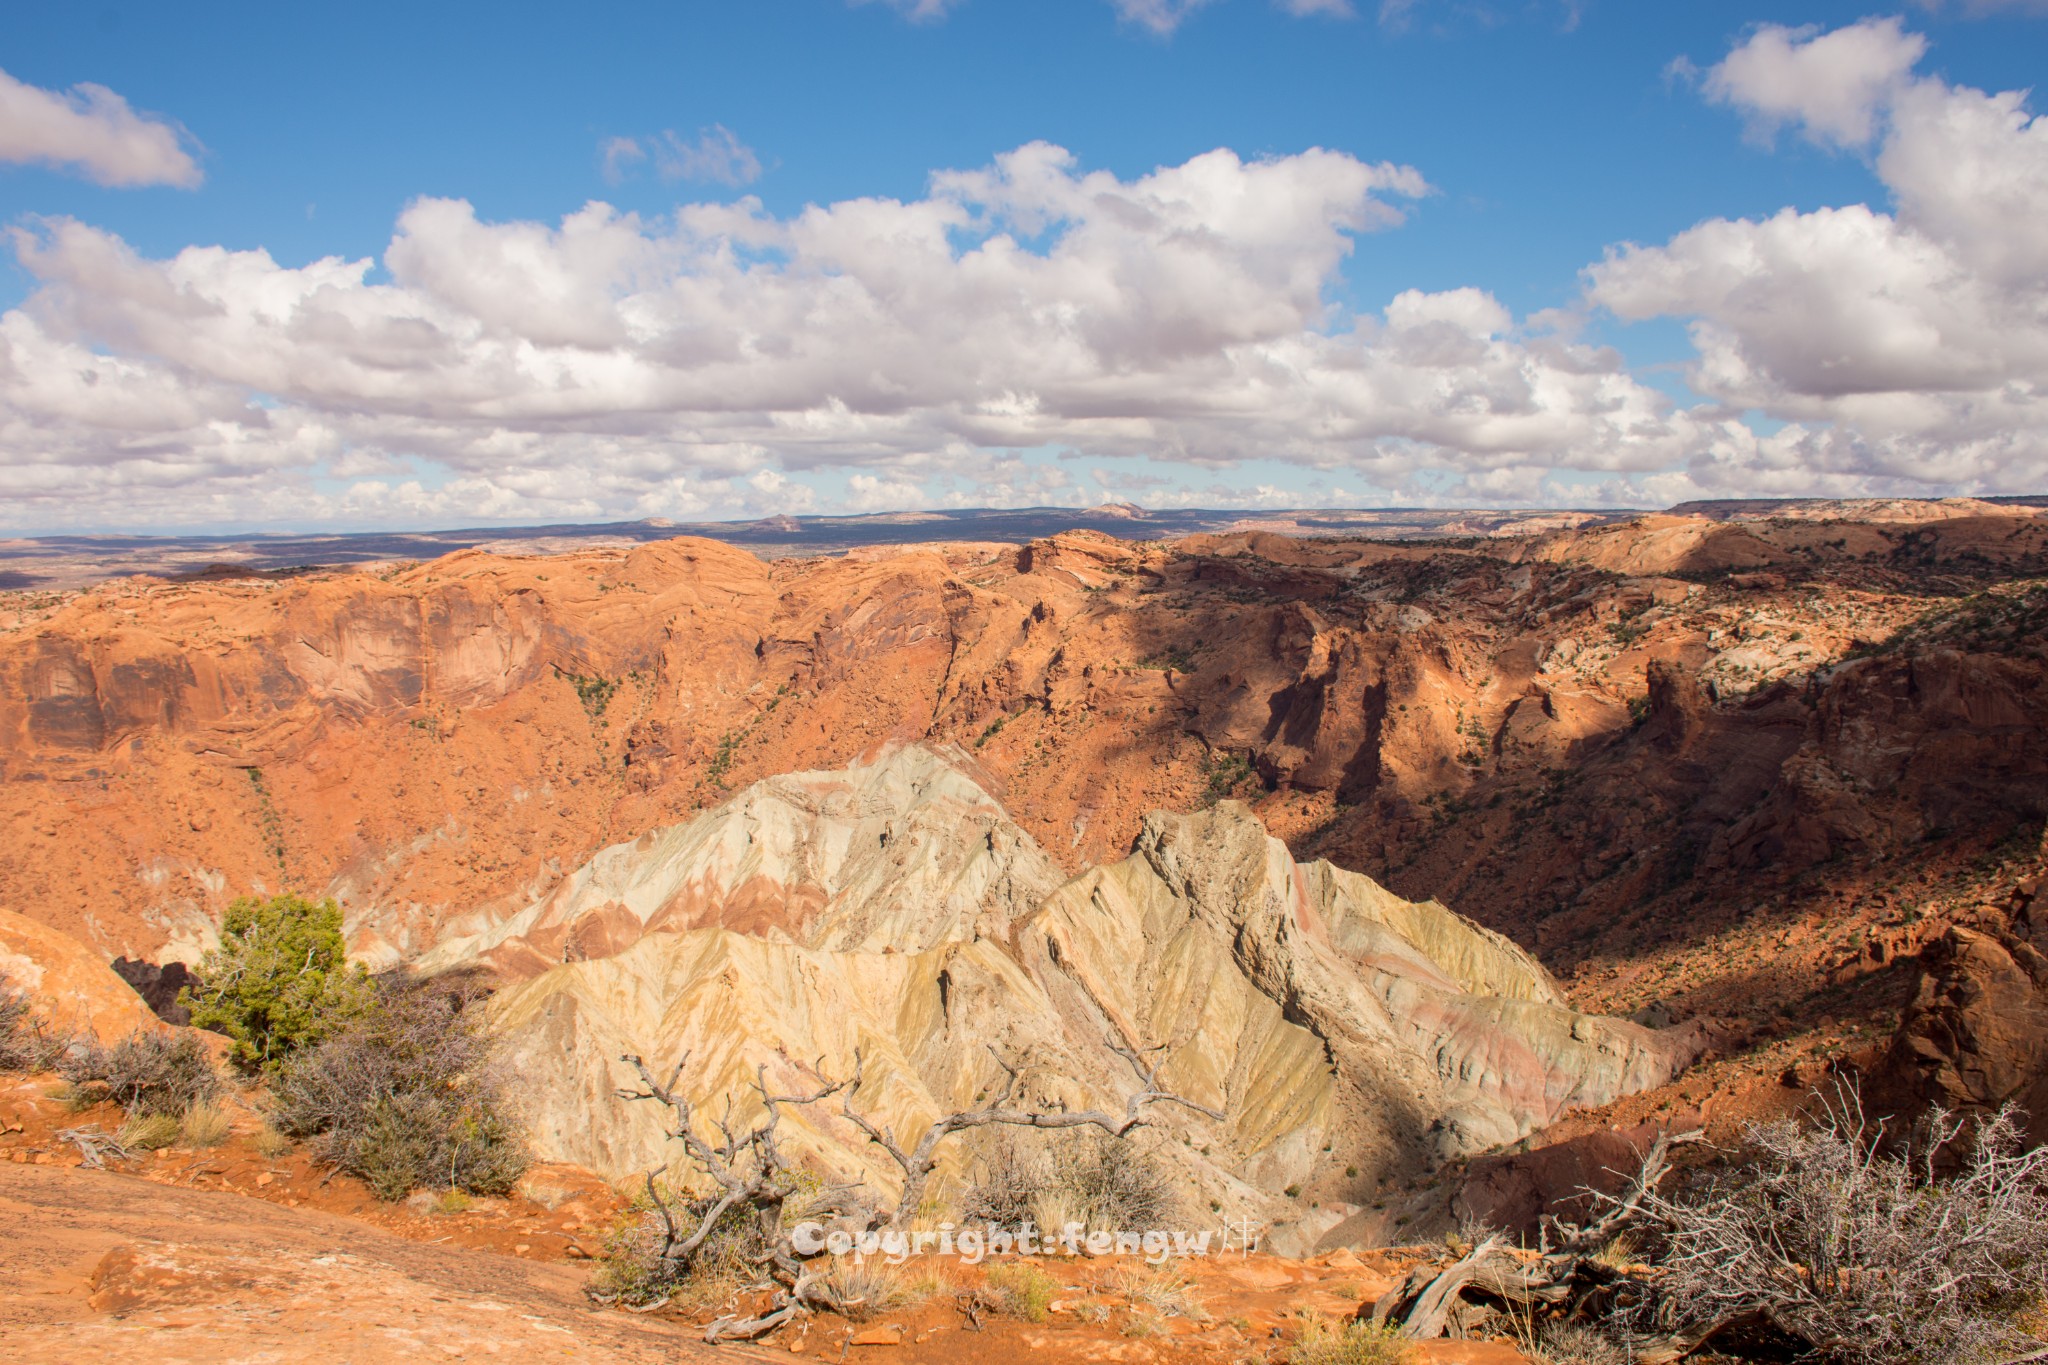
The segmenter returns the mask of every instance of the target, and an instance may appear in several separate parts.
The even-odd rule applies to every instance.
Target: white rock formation
[[[1120,1108],[1133,1077],[1104,1040],[1169,1047],[1164,1079],[1185,1096],[1225,1112],[1221,1122],[1162,1105],[1148,1143],[1170,1149],[1195,1198],[1273,1218],[1292,1209],[1280,1192],[1307,1185],[1340,1213],[1388,1178],[1525,1134],[1566,1110],[1667,1081],[1698,1054],[1695,1036],[1573,1013],[1542,968],[1517,946],[1431,902],[1411,903],[1328,863],[1297,864],[1246,807],[1230,801],[1198,814],[1149,816],[1129,858],[1061,884],[1049,859],[970,776],[966,755],[909,747],[844,772],[794,774],[761,783],[694,821],[608,849],[503,927],[435,950],[432,966],[483,960],[519,978],[493,1005],[526,1082],[539,1154],[622,1178],[675,1160],[654,1106],[617,1101],[625,1051],[664,1069],[688,1051],[685,1085],[708,1118],[730,1099],[739,1118],[754,1113],[747,1084],[762,1069],[780,1090],[852,1073],[856,1048],[866,1062],[857,1106],[905,1136],[948,1109],[971,1107],[1000,1076],[991,1048],[1022,1068],[1027,1095],[1044,1104]],[[788,1145],[826,1168],[895,1184],[855,1129],[823,1108],[787,1117]],[[956,1177],[971,1152],[964,1142],[952,1156]]]

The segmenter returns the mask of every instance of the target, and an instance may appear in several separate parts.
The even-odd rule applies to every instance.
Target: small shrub
[[[331,1036],[371,1004],[374,999],[365,972],[347,963],[340,907],[331,899],[315,903],[292,894],[267,899],[241,898],[231,904],[221,924],[219,947],[207,953],[198,970],[199,985],[183,988],[178,998],[196,1026],[223,1033],[234,1041],[234,1059],[245,1068],[268,1067]]]
[[[1056,1281],[1042,1269],[1027,1262],[1008,1262],[991,1267],[987,1275],[987,1284],[996,1294],[1001,1311],[1030,1323],[1043,1323],[1058,1288]]]
[[[13,989],[5,973],[0,973],[0,1073],[11,1072],[33,1073],[52,1069],[70,1041],[50,1031],[36,1015],[26,994]]]
[[[1318,1315],[1304,1314],[1299,1317],[1296,1338],[1287,1358],[1289,1365],[1414,1365],[1422,1359],[1414,1344],[1391,1329],[1353,1320],[1339,1328]]]
[[[380,1200],[398,1200],[417,1188],[440,1186],[484,1195],[508,1192],[530,1160],[514,1122],[492,1040],[483,1032],[469,993],[398,977],[375,982],[371,999],[333,1036],[284,1060],[274,1071],[272,1121],[283,1135],[313,1139],[324,1158],[365,1181]]]
[[[2040,1348],[2017,1323],[2040,1301],[2048,1258],[2048,1149],[2025,1149],[2017,1116],[2009,1108],[1973,1126],[1937,1112],[1898,1154],[1884,1150],[1882,1126],[1866,1123],[1852,1093],[1830,1102],[1815,1128],[1784,1121],[1750,1128],[1746,1163],[1689,1193],[1657,1201],[1656,1212],[1668,1229],[1666,1297],[1683,1322],[1706,1324],[1755,1313],[1811,1346],[1814,1359],[1863,1365],[1998,1361]]]
[[[675,1262],[663,1259],[664,1223],[654,1202],[643,1189],[619,1217],[606,1239],[590,1291],[594,1298],[640,1308],[676,1299],[688,1306],[721,1301],[750,1281],[756,1269],[755,1259],[770,1250],[751,1211],[741,1207],[730,1208],[687,1261]],[[691,1197],[663,1188],[662,1200],[673,1206],[679,1226],[689,1227],[692,1215],[700,1219],[712,1204],[708,1197]]]
[[[169,1115],[175,1120],[194,1104],[212,1099],[219,1089],[219,1079],[205,1048],[190,1034],[150,1033],[132,1035],[110,1048],[92,1044],[73,1047],[58,1063],[58,1070],[72,1086],[72,1103],[81,1109],[103,1101],[112,1101],[134,1116]]]
[[[231,1122],[226,1112],[217,1104],[209,1100],[202,1100],[194,1103],[186,1109],[181,1125],[180,1139],[185,1146],[201,1149],[219,1146],[230,1134]]]
[[[253,1138],[253,1146],[258,1154],[266,1159],[274,1160],[289,1154],[293,1149],[293,1142],[267,1121]]]
[[[442,1193],[436,1200],[433,1207],[437,1214],[448,1216],[456,1215],[468,1211],[472,1206],[473,1202],[469,1195],[458,1189],[451,1189]]]
[[[179,1140],[181,1128],[178,1118],[167,1114],[152,1114],[130,1118],[117,1135],[120,1146],[133,1150],[153,1151],[174,1146]]]
[[[972,1224],[988,1223],[1013,1229],[1034,1218],[1034,1203],[1051,1182],[1051,1172],[1040,1154],[1006,1129],[986,1145],[976,1169],[976,1176],[963,1195],[961,1207],[962,1221]]]
[[[1131,1312],[1122,1329],[1122,1335],[1130,1338],[1141,1339],[1155,1337],[1165,1334],[1167,1326],[1164,1318],[1156,1312],[1142,1309]]]
[[[1163,1227],[1175,1216],[1180,1201],[1172,1180],[1156,1159],[1124,1138],[1101,1134],[1064,1141],[1055,1147],[1052,1161],[1053,1187],[1069,1195],[1086,1213],[1085,1221],[1093,1228],[1138,1231]]]
[[[1071,1223],[1089,1230],[1138,1231],[1165,1226],[1179,1209],[1179,1199],[1173,1183],[1157,1159],[1129,1141],[1107,1135],[1076,1136],[1030,1144],[1007,1133],[988,1145],[960,1207],[964,1220],[1016,1229],[1029,1222],[1044,1236],[1057,1236]]]

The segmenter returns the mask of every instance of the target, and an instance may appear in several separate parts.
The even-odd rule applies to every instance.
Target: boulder
[[[2048,1141],[2048,958],[2028,940],[1953,926],[1922,952],[1920,985],[1891,1042],[1876,1064],[1866,1095],[1884,1111],[1905,1115],[1936,1106],[1963,1113],[1983,1113],[2011,1102],[2027,1112],[2031,1139]]]
[[[62,1031],[91,1035],[102,1042],[111,1042],[133,1033],[167,1029],[138,994],[84,943],[11,911],[0,909],[0,970],[14,989],[27,992],[45,1021]]]

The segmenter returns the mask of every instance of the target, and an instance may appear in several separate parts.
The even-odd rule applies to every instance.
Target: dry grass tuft
[[[987,1284],[997,1297],[1000,1310],[1010,1315],[1032,1323],[1043,1322],[1058,1289],[1057,1282],[1043,1270],[1027,1262],[1010,1262],[994,1266],[988,1271]]]
[[[180,1121],[171,1115],[152,1114],[130,1118],[120,1131],[118,1139],[121,1146],[128,1149],[153,1151],[173,1146],[179,1141],[181,1128]]]
[[[1418,1365],[1422,1357],[1415,1345],[1392,1330],[1353,1320],[1339,1327],[1320,1315],[1304,1313],[1298,1315],[1295,1340],[1287,1358],[1289,1365]]]
[[[180,1125],[180,1137],[183,1145],[194,1148],[212,1148],[224,1142],[231,1132],[231,1122],[226,1112],[217,1104],[209,1100],[194,1102],[185,1112]]]

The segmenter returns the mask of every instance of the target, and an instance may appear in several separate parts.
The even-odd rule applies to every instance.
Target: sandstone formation
[[[134,578],[47,600],[0,629],[0,815],[19,836],[0,850],[0,897],[118,957],[195,962],[233,896],[288,887],[342,898],[358,952],[381,964],[407,959],[535,899],[609,843],[672,824],[765,776],[842,765],[885,741],[953,742],[971,751],[1011,814],[1066,873],[1120,854],[1150,809],[1190,809],[1213,790],[1254,798],[1281,837],[1523,933],[1618,837],[1593,824],[1474,875],[1502,837],[1497,818],[1445,822],[1477,798],[1528,802],[1618,746],[1630,755],[1615,780],[1664,786],[1645,818],[1689,826],[1672,837],[1644,826],[1639,845],[1722,845],[1736,863],[1762,849],[1809,860],[1882,828],[1831,795],[1849,789],[1801,745],[1938,755],[1957,732],[2008,752],[1992,691],[2022,687],[2039,664],[1959,650],[1947,682],[1920,687],[1934,660],[1877,657],[1839,681],[1829,671],[1929,610],[1929,578],[1951,600],[2043,560],[2048,520],[2019,509],[1915,522],[1743,521],[1671,516],[1454,543],[1311,539],[1255,531],[1139,544],[1078,532],[1023,546],[924,546],[770,564],[725,545],[691,539],[530,559],[471,551],[412,567],[167,584]],[[1700,699],[1661,705],[1658,749],[1631,740],[1658,667]],[[1780,788],[1808,830],[1727,830],[1758,796]],[[1590,890],[1587,918],[1611,920],[1642,888]],[[1814,686],[1841,699],[1818,716],[1784,709]],[[1711,754],[1666,782],[1667,749]]]
[[[1909,1116],[1936,1104],[1959,1114],[1982,1114],[2011,1103],[2025,1112],[2033,1141],[2048,1141],[2048,978],[2048,957],[2027,939],[1954,927],[1924,951],[1919,991],[1872,1076],[1872,1099],[1882,1108]]]
[[[851,1075],[861,1054],[860,1110],[908,1135],[947,1110],[971,1107],[1001,1075],[993,1053],[1021,1067],[1026,1093],[1047,1105],[1120,1109],[1134,1077],[1106,1040],[1169,1049],[1163,1083],[1225,1116],[1221,1123],[1166,1110],[1158,1135],[1201,1198],[1280,1211],[1283,1189],[1321,1183],[1334,1220],[1377,1182],[1528,1133],[1565,1110],[1667,1082],[1699,1053],[1697,1029],[1661,1032],[1570,1011],[1545,972],[1517,947],[1434,904],[1409,904],[1358,874],[1296,861],[1243,804],[1228,801],[1190,816],[1150,815],[1129,857],[1053,888],[1049,861],[964,772],[965,755],[911,746],[847,771],[772,778],[686,826],[612,848],[495,931],[443,944],[436,965],[489,959],[535,975],[493,1003],[534,1107],[539,1154],[623,1177],[675,1160],[656,1109],[611,1097],[631,1076],[616,1058],[636,1052],[663,1069],[688,1053],[685,1086],[704,1112],[752,1112],[746,1089],[760,1067],[783,1092]],[[790,1115],[791,1144],[830,1169],[890,1181],[857,1131],[823,1109]]]
[[[0,975],[11,989],[27,994],[41,1018],[57,1032],[89,1035],[104,1043],[112,1043],[133,1033],[160,1030],[165,1028],[139,995],[84,943],[17,913],[0,908]]]
[[[469,936],[450,936],[418,963],[425,971],[456,962],[483,961],[505,975],[528,976],[559,962],[614,955],[649,933],[715,926],[819,949],[922,952],[948,942],[1000,933],[1062,880],[1057,867],[967,772],[972,762],[956,748],[942,762],[923,749],[904,748],[848,770],[789,774],[764,780],[704,816],[607,848],[520,914]]]

